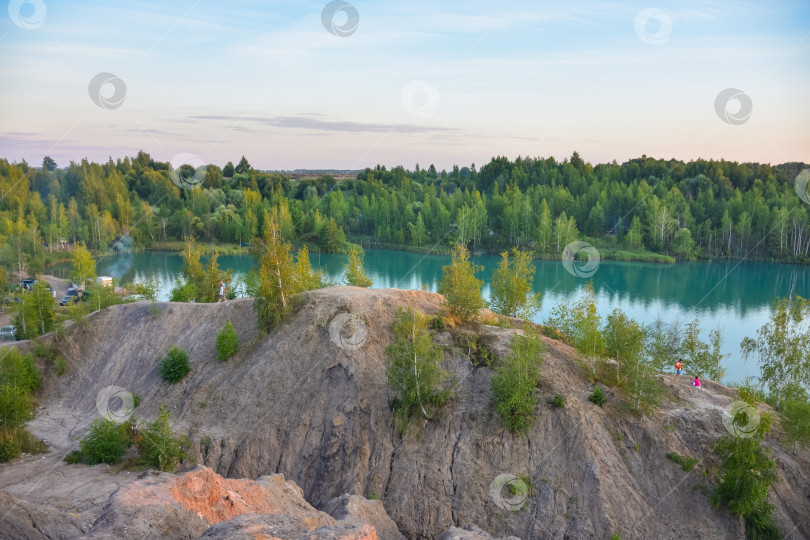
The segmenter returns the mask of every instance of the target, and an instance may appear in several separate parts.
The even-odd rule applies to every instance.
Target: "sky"
[[[133,156],[141,149],[161,161],[224,164],[244,156],[259,170],[360,169],[378,164],[447,168],[485,164],[495,155],[567,158],[576,150],[589,163],[622,162],[644,155],[668,159],[719,159],[774,163],[810,160],[810,1],[733,2],[529,1],[486,2],[475,0],[438,2],[341,1],[108,1],[10,0],[7,13],[0,12],[0,158],[39,166],[47,154],[61,166],[86,158],[97,161]]]

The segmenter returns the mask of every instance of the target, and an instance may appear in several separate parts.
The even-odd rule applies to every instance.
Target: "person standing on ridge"
[[[225,299],[225,285],[223,281],[220,282],[219,301],[224,301]]]
[[[677,360],[674,366],[676,371],[676,375],[679,376],[680,376],[683,365],[684,364],[680,361],[682,360]]]

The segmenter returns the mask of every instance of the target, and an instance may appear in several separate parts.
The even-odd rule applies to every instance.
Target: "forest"
[[[53,252],[62,238],[72,245],[79,241],[97,253],[146,249],[176,249],[171,243],[191,239],[199,242],[245,246],[263,230],[265,219],[273,219],[285,241],[329,252],[346,252],[349,241],[366,246],[445,252],[458,242],[474,251],[499,252],[515,246],[537,257],[556,257],[574,240],[584,240],[597,247],[604,258],[666,262],[697,259],[751,259],[806,263],[810,260],[810,217],[807,204],[794,192],[794,177],[809,165],[798,163],[775,165],[698,160],[687,162],[640,157],[621,164],[586,164],[576,152],[568,159],[496,157],[479,169],[474,165],[438,172],[435,167],[407,169],[401,166],[367,168],[352,178],[317,177],[294,180],[282,173],[257,171],[243,156],[237,165],[183,166],[175,171],[169,163],[154,160],[144,151],[135,156],[99,164],[85,160],[62,167],[46,156],[40,167],[0,159],[0,258],[7,271],[25,269],[34,274],[55,258]]]

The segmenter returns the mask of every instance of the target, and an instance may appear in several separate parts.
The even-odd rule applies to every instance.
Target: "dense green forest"
[[[140,151],[137,156],[99,164],[82,160],[61,168],[48,156],[39,167],[0,161],[0,256],[7,270],[26,267],[37,272],[62,237],[72,244],[78,241],[97,251],[143,249],[189,238],[204,242],[245,244],[260,233],[268,216],[278,224],[282,238],[295,244],[307,243],[325,251],[342,252],[348,240],[368,246],[448,251],[458,241],[473,250],[497,252],[515,246],[541,257],[557,257],[568,243],[578,239],[592,243],[608,257],[638,259],[753,258],[804,263],[810,260],[810,218],[807,205],[795,194],[793,178],[808,165],[796,163],[777,166],[706,160],[687,162],[642,157],[623,163],[589,165],[575,152],[569,160],[496,157],[478,170],[474,165],[438,172],[433,166],[408,170],[402,167],[366,169],[353,178],[339,180],[327,175],[314,179],[292,180],[286,175],[255,170],[244,157],[234,166],[181,167],[178,171]]]

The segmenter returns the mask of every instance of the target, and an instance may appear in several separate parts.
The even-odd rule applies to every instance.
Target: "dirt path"
[[[50,275],[39,275],[40,279],[46,282],[56,293],[56,300],[59,301],[66,295],[67,290],[71,285],[71,281],[63,279]]]

